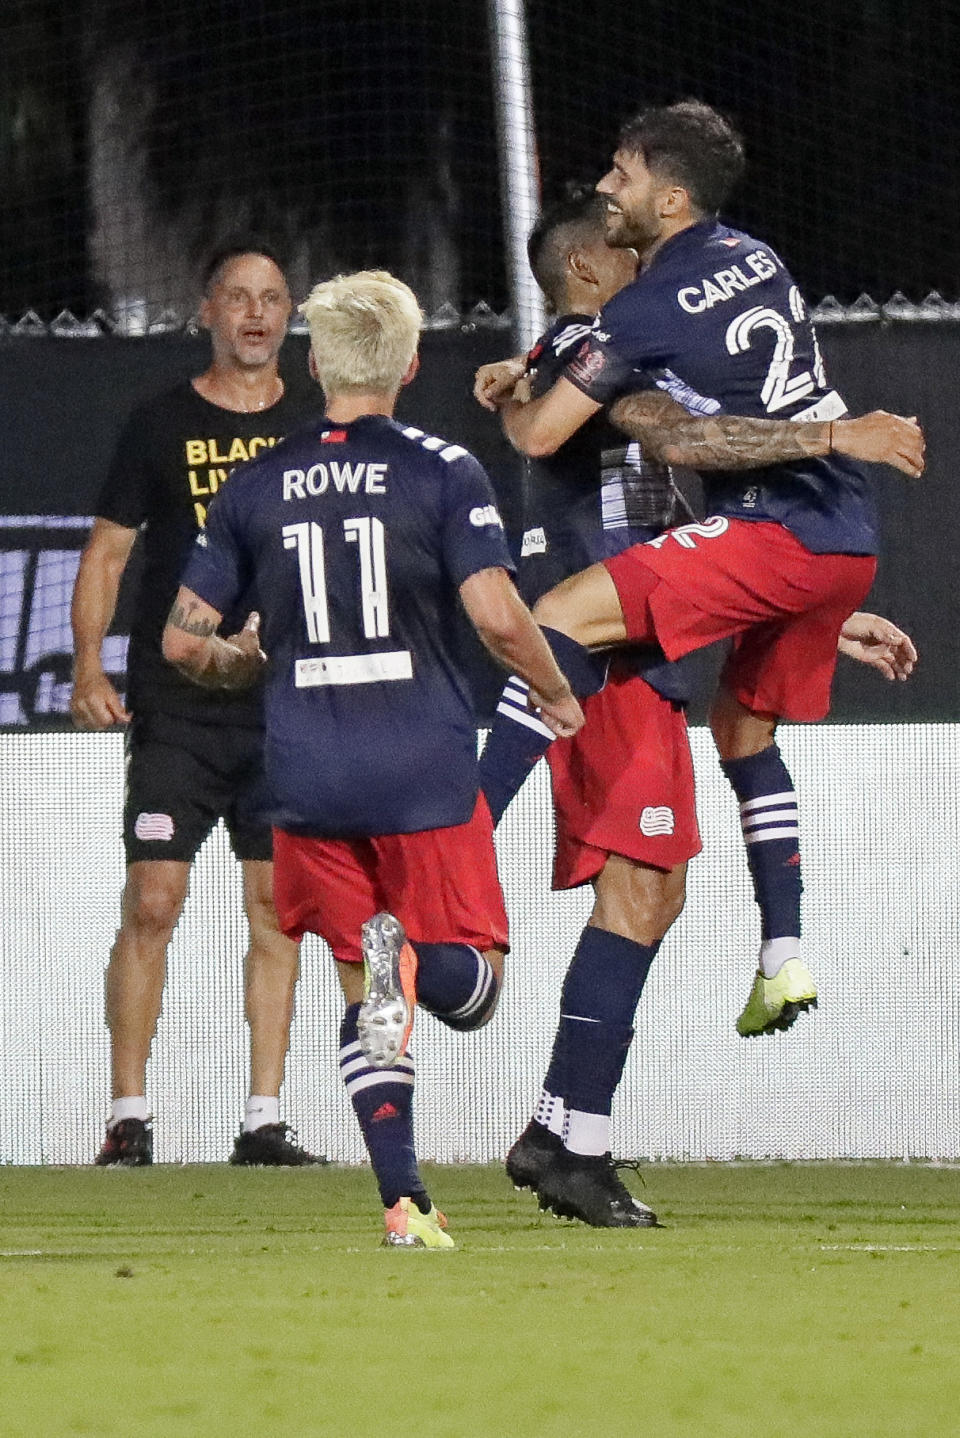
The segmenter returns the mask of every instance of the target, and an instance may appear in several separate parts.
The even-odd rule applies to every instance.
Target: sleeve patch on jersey
[[[491,525],[504,529],[502,519],[495,505],[490,504],[485,506],[477,506],[470,510],[469,517],[470,524],[477,528],[484,528]]]
[[[588,341],[569,364],[569,372],[575,381],[588,386],[596,379],[606,366],[606,359],[601,350],[592,350]]]

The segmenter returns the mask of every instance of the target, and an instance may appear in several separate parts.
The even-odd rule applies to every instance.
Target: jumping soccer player
[[[850,617],[873,581],[877,526],[864,472],[846,456],[890,463],[913,477],[923,472],[923,441],[916,422],[880,413],[851,421],[839,395],[829,387],[802,296],[770,247],[718,222],[716,212],[743,169],[742,142],[710,107],[692,102],[646,112],[625,126],[611,172],[597,186],[607,203],[606,243],[638,251],[640,276],[606,304],[568,367],[547,393],[527,404],[508,399],[502,409],[506,431],[520,450],[535,457],[552,454],[605,405],[640,388],[669,397],[698,422],[692,439],[681,415],[673,432],[659,433],[641,394],[639,418],[631,425],[629,399],[621,399],[613,414],[641,442],[645,457],[692,465],[702,471],[710,517],[592,566],[542,598],[536,612],[544,625],[564,635],[562,662],[581,698],[601,686],[603,666],[589,651],[616,644],[658,643],[671,660],[725,637],[735,639],[711,713],[711,726],[728,777],[739,800],[749,863],[763,923],[759,970],[737,1027],[744,1036],[784,1028],[817,997],[800,950],[800,874],[795,793],[773,737],[780,717],[812,721],[826,714],[837,648]],[[724,466],[729,443],[740,444],[750,474]],[[782,417],[763,437],[743,430],[753,419]]]
[[[648,1226],[656,1221],[650,1209],[631,1198],[610,1155],[610,1110],[633,1034],[634,1012],[659,944],[684,903],[686,860],[699,851],[691,764],[683,711],[686,688],[681,665],[670,665],[639,652],[617,656],[603,691],[583,701],[587,726],[571,740],[556,740],[547,751],[552,774],[557,836],[554,888],[592,882],[597,899],[566,976],[553,1054],[534,1116],[507,1157],[507,1171],[517,1186],[535,1189],[543,1206],[598,1226]],[[681,503],[666,466],[645,461],[636,442],[628,445],[601,412],[551,456],[527,463],[531,515],[520,566],[520,587],[528,599],[599,558],[652,538],[674,521]],[[534,394],[546,393],[582,340],[600,306],[636,276],[633,252],[605,245],[603,205],[593,191],[580,189],[544,213],[529,238],[528,253],[533,272],[557,318],[527,357],[481,368],[475,392],[480,399],[516,385],[525,371]],[[517,769],[482,758],[480,780],[497,819],[527,771],[522,749],[532,721],[522,684],[512,680],[505,690],[499,711],[515,722]],[[889,643],[907,638],[885,621],[870,617]]]
[[[414,1065],[405,1043],[415,999],[455,1029],[474,1029],[489,1020],[497,1001],[508,936],[494,856],[490,812],[477,787],[476,720],[455,650],[456,595],[488,649],[538,691],[544,717],[559,734],[574,734],[584,718],[542,635],[513,586],[502,525],[485,471],[463,448],[391,419],[398,391],[415,374],[421,317],[413,292],[387,273],[365,272],[318,285],[302,308],[311,330],[311,366],[327,397],[326,417],[233,476],[200,537],[164,635],[164,653],[198,681],[225,688],[249,682],[263,664],[255,620],[231,643],[215,637],[220,619],[254,581],[262,602],[264,643],[270,658],[266,692],[266,764],[275,803],[276,904],[281,926],[292,939],[316,931],[331,944],[347,1005],[341,1028],[340,1069],[368,1148],[385,1210],[386,1244],[450,1248],[453,1242],[418,1173],[412,1126]]]

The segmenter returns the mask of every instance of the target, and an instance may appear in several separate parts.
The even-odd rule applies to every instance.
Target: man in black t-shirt
[[[253,240],[219,250],[206,265],[200,320],[211,336],[213,359],[206,372],[136,409],[126,424],[97,506],[95,523],[79,567],[72,607],[75,658],[72,714],[79,728],[98,730],[128,724],[124,832],[127,872],[120,927],[107,969],[106,1014],[111,1036],[113,1106],[97,1165],[152,1163],[152,1140],[145,1084],[146,1065],[160,1010],[168,943],[183,907],[191,865],[204,839],[222,816],[241,866],[250,940],[245,967],[245,1007],[251,1035],[251,1082],[244,1123],[231,1157],[232,1163],[297,1165],[313,1162],[279,1118],[279,1091],[288,1046],[299,950],[278,928],[272,902],[272,840],[264,813],[262,697],[258,689],[240,695],[197,689],[163,660],[159,641],[184,560],[206,518],[206,508],[235,465],[269,449],[314,412],[288,399],[276,365],[292,303],[276,256]],[[142,529],[144,569],[132,628],[126,705],[103,672],[100,647],[113,616],[119,584],[135,539]]]

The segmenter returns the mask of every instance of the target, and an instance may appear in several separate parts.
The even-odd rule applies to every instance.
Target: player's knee
[[[171,935],[182,910],[185,895],[182,885],[157,876],[128,881],[122,908],[122,928],[126,933],[140,937],[158,938]]]
[[[709,715],[709,724],[719,756],[724,761],[748,757],[769,747],[774,742],[778,717],[770,713],[751,711],[729,690],[721,686],[712,703]]]
[[[661,903],[657,926],[660,930],[660,938],[664,936],[676,921],[684,909],[686,898],[685,886],[681,886],[678,891],[666,894]]]
[[[296,954],[296,945],[285,937],[280,929],[272,897],[264,895],[260,896],[248,896],[245,905],[245,910],[249,928],[251,949],[258,948],[265,948],[276,951],[278,958],[287,954],[286,946],[290,945]]]
[[[495,978],[482,998],[467,1011],[459,1010],[453,1013],[434,1013],[440,1022],[455,1031],[464,1032],[476,1030],[483,1027],[491,1020],[498,1006],[501,987],[499,978]]]

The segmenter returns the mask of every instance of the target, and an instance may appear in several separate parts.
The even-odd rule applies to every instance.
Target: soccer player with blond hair
[[[253,681],[266,663],[266,765],[274,800],[275,896],[280,925],[290,938],[318,932],[332,948],[346,1004],[340,1031],[340,1068],[369,1152],[385,1210],[385,1244],[401,1247],[451,1248],[452,1240],[419,1175],[413,1140],[414,1063],[407,1044],[416,1001],[456,1030],[485,1024],[496,1007],[507,944],[507,926],[493,849],[491,815],[477,783],[476,720],[458,652],[456,598],[493,656],[532,685],[546,721],[559,735],[577,732],[583,715],[510,576],[512,566],[492,488],[480,464],[462,447],[392,419],[398,392],[415,376],[421,317],[413,292],[385,271],[367,271],[318,284],[302,307],[311,331],[311,370],[326,392],[325,417],[234,474],[191,558],[163,637],[166,656],[199,682],[229,689]],[[261,600],[263,654],[258,615],[231,642],[217,638],[217,625],[252,582]]]

